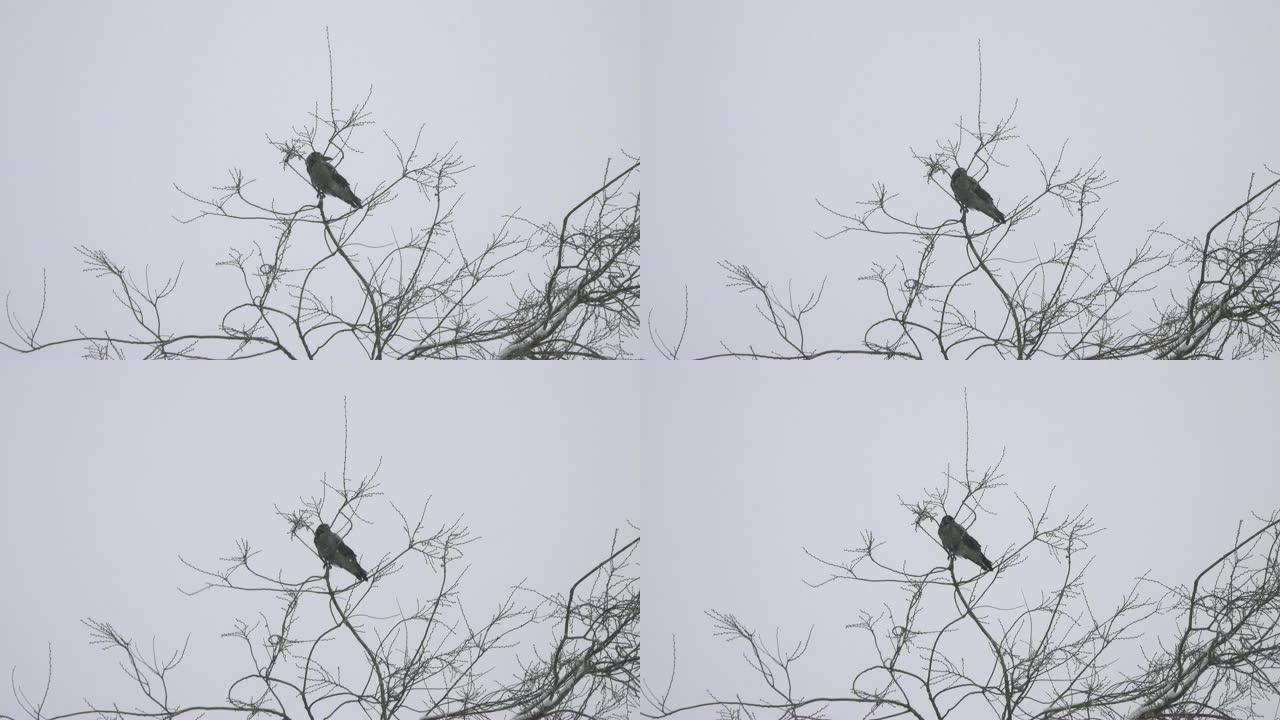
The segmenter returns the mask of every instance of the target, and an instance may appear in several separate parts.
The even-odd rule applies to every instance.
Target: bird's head
[[[330,529],[328,525],[324,523],[320,523],[316,528],[315,533],[318,536],[329,532]]]
[[[949,515],[945,515],[941,520],[940,525],[947,525],[953,523],[954,521],[953,517]]]
[[[967,176],[967,174],[964,168],[958,166],[953,172],[951,177],[954,179]]]
[[[313,151],[306,157],[306,165],[309,167],[319,162],[332,160],[328,157],[319,152]]]

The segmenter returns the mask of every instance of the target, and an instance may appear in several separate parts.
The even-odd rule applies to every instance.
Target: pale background
[[[982,41],[985,122],[1002,117],[1018,102],[1019,138],[1005,147],[1006,168],[995,168],[984,184],[1004,211],[1034,191],[1039,177],[1027,145],[1051,159],[1065,140],[1067,167],[1087,166],[1096,159],[1117,184],[1106,191],[1097,241],[1109,263],[1119,263],[1157,224],[1180,236],[1198,235],[1243,199],[1251,173],[1280,168],[1280,134],[1275,131],[1280,81],[1280,4],[1272,2],[1081,2],[1050,4],[995,0],[978,3],[804,1],[781,3],[655,1],[646,4],[648,36],[663,39],[644,67],[653,98],[647,134],[646,302],[665,337],[678,334],[687,286],[690,309],[685,358],[718,352],[721,339],[741,349],[749,340],[768,348],[773,337],[744,297],[727,287],[718,260],[747,264],[785,295],[789,279],[801,298],[828,277],[824,304],[810,320],[810,340],[825,347],[859,347],[863,329],[885,309],[879,287],[855,281],[876,263],[914,257],[915,246],[902,239],[849,234],[830,241],[817,238],[842,226],[814,201],[856,213],[876,182],[887,183],[900,214],[918,213],[925,224],[957,216],[954,201],[924,181],[924,171],[910,153],[934,151],[936,141],[953,138],[961,115],[972,125],[977,109],[977,46]],[[1075,226],[1061,209],[1049,204],[1046,213],[1019,228],[1007,245],[1010,255],[1026,259],[1062,240]],[[963,259],[955,253],[938,252],[939,271]]]
[[[505,214],[517,212],[536,223],[556,220],[597,187],[610,157],[619,170],[623,151],[639,156],[640,103],[636,83],[640,59],[636,4],[617,1],[360,3],[325,0],[303,3],[233,2],[202,4],[151,1],[125,3],[6,3],[0,31],[0,96],[6,109],[0,122],[0,208],[5,218],[0,287],[20,317],[31,323],[41,304],[41,270],[48,270],[49,293],[44,339],[66,336],[77,322],[86,333],[128,326],[107,282],[82,273],[77,244],[106,250],[113,259],[158,282],[183,267],[182,279],[169,307],[169,329],[210,330],[243,291],[236,271],[214,266],[233,244],[242,250],[273,239],[265,225],[212,219],[181,226],[172,218],[193,216],[196,206],[172,186],[210,198],[235,166],[257,180],[250,193],[287,207],[315,201],[307,182],[282,167],[266,136],[286,140],[292,127],[304,127],[317,103],[327,115],[329,83],[325,28],[333,39],[336,104],[342,114],[370,92],[374,125],[357,131],[355,141],[364,154],[348,154],[340,169],[361,197],[399,167],[383,130],[407,148],[423,124],[421,149],[428,158],[453,146],[473,168],[461,177],[455,227],[463,248],[478,249],[500,228]],[[361,229],[361,242],[384,243],[430,221],[427,203],[405,190]],[[499,279],[487,288],[497,302],[510,297],[507,283]],[[294,256],[305,256],[305,239],[295,237]],[[521,288],[526,280],[519,273],[508,280]]]
[[[739,3],[638,2],[266,5],[243,2],[200,8],[160,3],[7,6],[0,42],[0,93],[6,100],[0,202],[8,221],[0,286],[26,316],[38,306],[41,268],[50,271],[49,329],[120,316],[102,283],[81,275],[73,245],[86,243],[161,277],[186,262],[178,316],[207,322],[210,302],[236,286],[210,264],[222,258],[236,225],[173,223],[192,208],[170,185],[203,192],[239,165],[277,197],[309,197],[308,187],[280,169],[264,135],[282,136],[328,93],[324,26],[333,34],[340,107],[362,99],[371,84],[378,127],[406,139],[425,121],[424,148],[442,151],[454,142],[474,168],[464,179],[458,232],[484,239],[510,210],[553,219],[590,190],[607,157],[646,152],[645,300],[664,329],[676,326],[685,285],[692,303],[690,351],[762,335],[749,306],[724,286],[717,259],[747,262],[771,278],[813,283],[826,274],[855,301],[853,277],[899,248],[813,238],[832,224],[813,198],[849,207],[881,179],[908,193],[924,187],[908,146],[925,151],[974,110],[977,38],[983,39],[987,112],[992,118],[1018,100],[1023,141],[1044,150],[1071,138],[1067,156],[1085,164],[1100,156],[1114,179],[1102,234],[1124,249],[1161,221],[1177,232],[1200,232],[1280,148],[1274,128],[1279,8],[1272,2],[1038,5],[792,3],[742,10]],[[840,689],[858,658],[844,631],[858,600],[802,586],[814,573],[800,547],[834,555],[871,525],[906,556],[935,546],[905,530],[895,495],[916,492],[961,458],[961,390],[968,386],[979,465],[1007,446],[1010,483],[1036,500],[1056,486],[1058,508],[1089,506],[1103,528],[1092,579],[1105,596],[1144,570],[1179,581],[1229,539],[1236,520],[1280,504],[1274,476],[1275,369],[1239,364],[1230,374],[1141,365],[1061,372],[980,365],[970,371],[780,372],[754,368],[641,368],[642,381],[617,379],[628,371],[450,370],[369,376],[356,370],[243,372],[8,363],[4,385],[1,542],[24,550],[8,560],[0,669],[21,665],[20,680],[43,678],[45,645],[54,643],[57,680],[78,679],[71,700],[117,688],[115,662],[88,646],[79,619],[92,614],[163,648],[192,632],[192,663],[223,653],[220,633],[243,608],[216,594],[189,600],[175,590],[193,581],[176,556],[205,561],[230,551],[239,536],[271,544],[281,564],[314,560],[287,540],[270,507],[309,493],[340,464],[342,397],[350,397],[354,470],[365,471],[383,456],[383,486],[410,506],[431,494],[439,518],[465,513],[479,536],[470,591],[486,606],[518,579],[557,590],[604,547],[613,528],[642,515],[646,532],[646,674],[664,678],[665,643],[679,638],[684,698],[735,686],[739,657],[708,637],[705,608],[731,609],[759,626],[797,633],[818,625],[814,686]],[[342,168],[360,191],[376,162],[367,153]],[[1024,194],[1014,174],[990,181],[997,200]],[[990,523],[978,537],[1000,548],[1000,523]],[[351,539],[362,555],[378,548],[373,534]],[[600,403],[636,407],[641,411],[600,415]],[[922,195],[933,211],[949,212],[945,198]],[[369,131],[368,151],[388,149]],[[410,221],[388,216],[384,231]]]
[[[901,595],[848,583],[813,590],[804,585],[827,575],[802,549],[836,561],[869,530],[884,543],[883,560],[921,572],[946,562],[929,529],[916,534],[898,500],[918,501],[949,466],[957,474],[964,462],[964,390],[968,390],[973,466],[979,473],[1006,451],[1003,467],[1008,489],[988,495],[997,516],[983,519],[972,532],[994,560],[1026,528],[1013,491],[1037,509],[1053,494],[1051,517],[1061,518],[1084,507],[1103,531],[1089,543],[1094,562],[1084,587],[1095,608],[1112,608],[1137,576],[1149,571],[1160,582],[1187,583],[1231,545],[1237,521],[1280,509],[1274,440],[1280,433],[1280,383],[1271,365],[1239,363],[1231,371],[1155,364],[1028,367],[986,362],[962,367],[877,365],[859,373],[839,365],[806,365],[804,374],[765,364],[731,364],[721,367],[666,363],[652,371],[654,384],[644,395],[648,417],[662,418],[646,428],[645,476],[655,483],[643,498],[647,528],[644,674],[650,687],[664,688],[669,678],[672,641],[676,643],[678,672],[672,699],[680,704],[755,692],[760,685],[741,658],[742,649],[713,636],[706,610],[733,612],[771,644],[777,629],[785,647],[814,629],[810,654],[794,671],[798,694],[845,696],[851,677],[874,657],[862,631],[846,629],[862,609],[876,614],[885,600],[901,611]],[[1059,567],[1029,561],[1000,576],[990,601],[1012,606],[1053,586]],[[1166,638],[1176,630],[1173,618],[1148,626]],[[963,578],[972,570],[963,562],[957,567]],[[1141,659],[1133,645],[1127,660]]]
[[[548,593],[565,593],[576,579],[608,555],[615,528],[626,542],[635,537],[640,480],[634,456],[637,417],[632,365],[615,369],[524,366],[503,370],[450,364],[436,372],[335,372],[315,366],[282,368],[68,363],[10,366],[4,379],[0,432],[0,544],[10,549],[0,601],[0,666],[6,679],[0,695],[0,713],[19,714],[7,682],[12,668],[29,694],[43,689],[48,645],[53,644],[54,682],[47,711],[79,710],[81,698],[125,701],[136,697],[112,657],[89,644],[83,617],[109,621],[148,651],[153,637],[162,653],[191,640],[186,662],[175,674],[175,699],[215,703],[246,664],[242,642],[221,637],[238,617],[253,622],[259,610],[277,619],[279,602],[269,593],[209,592],[190,599],[178,591],[199,585],[199,578],[178,559],[221,568],[241,537],[263,552],[254,564],[294,580],[321,572],[319,562],[304,544],[288,539],[288,525],[273,512],[321,492],[321,477],[341,478],[344,396],[350,405],[350,477],[363,478],[381,461],[381,491],[414,519],[428,498],[427,529],[462,518],[479,540],[467,548],[462,604],[473,620],[487,616],[518,582]],[[373,525],[359,525],[345,537],[367,569],[404,537],[391,507],[373,501],[365,506]],[[435,574],[416,570],[392,579],[370,598],[370,608],[425,598]],[[494,663],[495,681],[515,670],[511,650]],[[311,600],[300,616],[328,615]]]

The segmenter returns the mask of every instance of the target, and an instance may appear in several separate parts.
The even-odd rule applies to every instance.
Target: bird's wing
[[[353,563],[357,563],[358,561],[355,552],[340,539],[338,539],[336,549],[338,554],[342,556],[345,559]]]
[[[993,204],[993,200],[990,194],[981,187],[977,180],[968,177],[970,188],[973,193],[979,198],[989,204]]]
[[[347,191],[350,191],[350,186],[347,180],[334,169],[332,172],[332,179],[334,184]]]
[[[965,532],[961,538],[961,542],[965,548],[977,552],[978,554],[982,554],[982,549],[978,541],[966,532]]]

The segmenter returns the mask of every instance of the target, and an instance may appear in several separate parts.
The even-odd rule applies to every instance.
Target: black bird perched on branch
[[[317,552],[322,560],[327,565],[335,565],[342,568],[354,576],[360,581],[367,581],[367,574],[359,565],[355,552],[346,545],[341,537],[332,532],[327,524],[322,523],[316,528],[314,540]]]
[[[942,518],[938,528],[938,535],[944,548],[950,556],[957,556],[965,558],[980,566],[984,571],[990,571],[994,568],[990,560],[985,556],[979,543],[949,515]]]
[[[969,177],[963,167],[957,167],[951,177],[951,187],[958,202],[965,208],[971,208],[985,214],[998,224],[1005,222],[1005,217],[996,207],[990,194],[981,187],[977,180]]]
[[[354,208],[361,208],[362,204],[359,198],[353,193],[348,182],[329,161],[333,160],[319,152],[311,152],[306,160],[306,168],[314,187],[320,195],[327,194],[338,198]]]

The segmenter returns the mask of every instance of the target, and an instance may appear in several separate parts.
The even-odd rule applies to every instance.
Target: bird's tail
[[[980,208],[980,210],[998,224],[1006,223],[1006,217],[993,205],[990,205]]]
[[[354,193],[348,189],[344,194],[339,196],[342,200],[354,208],[358,209],[362,208],[362,202]]]
[[[993,570],[993,563],[983,554],[979,554],[979,564],[982,569],[989,572]]]

